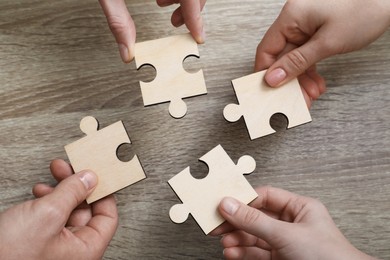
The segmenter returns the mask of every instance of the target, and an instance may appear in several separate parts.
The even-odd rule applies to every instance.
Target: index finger
[[[191,33],[194,39],[199,43],[204,43],[205,37],[203,29],[203,22],[201,14],[201,11],[205,2],[206,1],[202,1],[203,5],[201,7],[201,4],[199,0],[192,0],[190,1],[181,1],[181,12],[183,16],[184,22]]]
[[[121,57],[123,62],[127,63],[131,61],[134,57],[134,48],[136,37],[136,31],[134,22],[131,17],[128,11],[126,4],[124,0],[98,0],[101,6],[105,15],[110,29],[118,45]]]
[[[281,189],[273,187],[268,186],[266,187],[261,187],[256,189],[259,195],[258,200],[255,200],[251,206],[259,209],[261,208],[272,212],[279,216],[278,219],[285,221],[292,222],[295,218],[300,210],[308,203],[310,199],[306,197]]]
[[[256,51],[255,66],[255,71],[260,71],[268,68],[276,61],[278,57],[283,51],[287,43],[287,39],[285,37],[282,32],[282,27],[280,19],[280,15],[267,31],[262,39],[259,44]]]
[[[309,40],[310,34],[314,34],[317,28],[316,25],[309,25],[304,32],[297,23],[296,18],[292,16],[295,10],[288,10],[286,3],[277,18],[267,31],[257,47],[255,66],[255,71],[263,70],[268,68],[283,54],[292,49],[290,45],[300,46]]]

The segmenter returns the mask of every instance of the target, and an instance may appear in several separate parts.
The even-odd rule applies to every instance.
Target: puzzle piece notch
[[[91,203],[119,190],[139,181],[147,177],[146,176],[136,154],[129,162],[121,162],[117,156],[117,148],[122,144],[131,142],[121,120],[100,130],[98,128],[98,121],[93,117],[88,116],[82,119],[80,123],[80,129],[86,136],[72,143],[65,146],[66,152],[75,172],[89,169],[96,173],[98,177],[98,183],[95,189],[87,198],[87,203]]]
[[[185,116],[187,112],[187,106],[185,102],[180,98],[174,98],[176,99],[172,99],[169,105],[169,112],[171,116],[177,119],[181,118]]]
[[[171,219],[173,222],[178,224],[183,223],[187,220],[190,213],[190,210],[183,204],[175,204],[170,208],[169,215]]]
[[[81,131],[87,135],[91,135],[96,132],[98,131],[99,125],[98,121],[93,117],[91,116],[86,116],[88,117],[84,117],[80,122],[80,127]]]
[[[257,194],[252,187],[247,181],[243,175],[252,173],[256,166],[255,160],[250,156],[245,155],[240,158],[236,164],[232,161],[221,145],[218,145],[198,160],[205,162],[209,168],[209,173],[204,179],[197,179],[193,178],[190,172],[190,167],[188,167],[178,174],[171,178],[168,182],[182,202],[182,204],[177,204],[171,207],[169,214],[172,221],[176,223],[183,223],[187,218],[190,213],[206,235],[225,221],[218,212],[218,206],[221,200],[226,196],[233,197],[247,204],[257,197]]]
[[[187,109],[185,102],[181,99],[208,93],[207,92],[202,69],[195,73],[189,73],[183,69],[183,62],[187,57],[192,56],[199,57],[199,53],[197,45],[190,34],[184,34],[138,43],[135,46],[135,60],[137,69],[147,64],[153,66],[156,70],[156,78],[150,82],[140,82],[141,89],[144,105],[145,106],[167,102],[171,102],[169,109],[171,116],[175,118],[180,118],[186,115]]]
[[[251,140],[276,132],[270,125],[270,118],[275,114],[280,113],[285,115],[288,121],[287,129],[310,122],[312,120],[307,106],[297,79],[294,79],[280,87],[274,88],[268,86],[264,80],[265,71],[261,71],[231,81],[232,82],[239,104],[228,104],[224,109],[223,113],[226,120],[230,122],[237,122],[243,115]]]
[[[243,116],[244,112],[241,110],[239,105],[235,104],[229,104],[224,108],[223,113],[224,117],[227,121],[231,122],[235,122],[237,121]]]

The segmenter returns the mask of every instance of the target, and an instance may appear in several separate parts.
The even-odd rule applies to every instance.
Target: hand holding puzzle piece
[[[121,120],[98,131],[98,121],[93,117],[89,116],[83,118],[80,123],[80,128],[86,135],[86,136],[72,143],[65,146],[65,149],[74,171],[77,172],[88,169],[94,171],[98,177],[98,184],[94,190],[87,199],[87,203],[91,203],[134,183],[146,178],[146,176],[136,154],[130,162],[122,162],[117,157],[117,149],[122,143],[131,143]]]

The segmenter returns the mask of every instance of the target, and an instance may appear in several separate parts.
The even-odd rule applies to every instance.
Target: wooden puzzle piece
[[[197,44],[189,33],[175,36],[148,41],[135,44],[135,61],[137,69],[146,64],[153,66],[156,70],[156,78],[150,82],[140,82],[141,89],[144,105],[146,106],[170,101],[169,110],[170,115],[175,118],[181,118],[187,113],[187,107],[182,98],[195,96],[208,93],[207,92],[202,69],[195,73],[189,73],[184,70],[183,65],[183,61],[190,56],[195,56],[199,58],[199,54]]]
[[[312,121],[311,117],[303,95],[297,78],[277,88],[273,88],[267,85],[264,80],[265,71],[260,71],[231,81],[232,82],[238,101],[239,105],[235,104],[230,104],[225,107],[223,113],[226,120],[230,122],[234,122],[239,120],[243,115],[251,140],[276,132],[269,124],[270,117],[277,113],[283,113],[288,119],[288,129]]]
[[[193,178],[188,167],[170,179],[168,183],[183,203],[177,204],[171,207],[169,214],[172,221],[176,223],[183,223],[187,218],[190,213],[202,229],[206,235],[225,221],[218,212],[217,208],[222,199],[227,196],[235,198],[247,204],[256,198],[258,195],[242,174],[249,174],[254,171],[256,164],[255,160],[250,156],[246,155],[241,157],[236,165],[220,144],[199,159],[207,164],[209,169],[208,175],[202,179],[197,179]]]
[[[89,116],[83,118],[80,123],[80,128],[87,136],[65,146],[65,149],[72,166],[75,172],[89,169],[96,173],[98,177],[98,184],[94,190],[87,199],[87,203],[91,203],[143,179],[147,177],[146,176],[136,154],[129,162],[123,162],[118,159],[117,154],[117,150],[120,145],[126,143],[131,143],[126,131],[121,120],[100,130],[98,128],[98,121],[93,117]]]

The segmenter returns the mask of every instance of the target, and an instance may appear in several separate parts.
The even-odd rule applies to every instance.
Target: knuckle
[[[42,215],[45,216],[47,220],[53,220],[58,221],[58,219],[62,219],[64,214],[63,213],[60,208],[53,204],[42,203],[38,203],[37,206],[37,211],[43,213]]]
[[[250,227],[256,225],[260,220],[260,214],[255,210],[248,209],[244,212],[243,217],[243,218],[245,225]]]
[[[310,200],[308,202],[308,206],[314,210],[319,211],[326,212],[328,211],[324,204],[320,201],[318,199],[310,198]]]
[[[126,33],[125,32],[130,29],[129,28],[128,24],[131,22],[128,20],[123,19],[123,17],[117,16],[112,15],[107,17],[108,25],[111,31],[114,35]]]
[[[67,197],[68,195],[68,200],[75,204],[78,204],[81,197],[85,190],[85,188],[82,183],[75,182],[73,183],[69,183],[69,184],[64,191],[64,195],[65,193]]]
[[[296,49],[286,54],[286,57],[291,64],[291,65],[293,68],[295,70],[300,72],[305,71],[309,64],[308,65],[308,61],[304,55],[297,49]]]
[[[337,40],[336,41],[334,37],[330,37],[320,36],[319,37],[316,42],[316,43],[319,52],[320,50],[326,56],[330,56],[334,54],[341,53],[343,48],[339,44]]]
[[[299,11],[305,10],[307,6],[307,2],[306,4],[305,1],[299,0],[287,0],[283,8],[283,12],[284,11],[292,15],[297,14],[295,13],[300,13]]]

